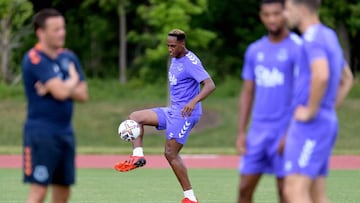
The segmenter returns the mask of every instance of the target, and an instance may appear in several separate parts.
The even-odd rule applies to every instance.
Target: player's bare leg
[[[313,203],[327,203],[329,202],[328,198],[326,194],[326,178],[323,176],[319,177],[314,181],[314,182],[311,188],[311,196]]]
[[[239,188],[238,203],[252,203],[252,200],[255,189],[261,177],[261,174],[258,174],[254,175],[241,175],[240,178]]]
[[[276,181],[277,179],[277,183],[278,193],[279,203],[286,203],[286,201],[284,195],[284,178],[277,178]]]
[[[155,126],[159,125],[158,124],[158,117],[156,113],[153,110],[149,109],[145,109],[147,110],[142,110],[133,112],[129,115],[129,119],[136,121],[140,126],[141,129],[139,137],[132,142],[133,146],[133,148],[140,147],[142,147],[143,136],[144,132],[144,125]]]
[[[310,189],[312,184],[312,180],[309,177],[297,174],[292,174],[294,175],[290,175],[285,178],[284,191],[285,198],[288,203],[312,203],[310,193]]]
[[[45,186],[37,184],[31,184],[30,187],[29,194],[28,198],[26,202],[29,203],[40,203],[44,202],[44,200],[46,196],[47,190],[47,186]]]
[[[69,199],[70,195],[70,187],[68,186],[56,185],[52,185],[52,203],[67,203]]]
[[[189,197],[188,197],[192,202],[196,202],[196,198],[193,193],[191,184],[188,176],[187,169],[182,159],[179,155],[180,150],[182,149],[183,145],[178,143],[175,139],[171,139],[166,141],[164,154],[167,160],[175,174],[184,192],[185,197],[187,192],[191,193]]]
[[[146,109],[144,110],[136,111],[131,113],[129,117],[129,119],[136,121],[140,126],[140,134],[138,138],[132,141],[133,149],[133,153],[129,160],[126,160],[118,163],[114,166],[115,170],[122,172],[126,172],[143,166],[146,164],[146,159],[145,161],[142,145],[143,141],[144,129],[144,125],[155,126],[159,125],[158,124],[158,117],[156,113],[152,110],[150,109]]]

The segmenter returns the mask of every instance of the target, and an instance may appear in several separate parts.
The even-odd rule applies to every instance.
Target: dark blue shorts
[[[74,184],[75,180],[75,141],[73,133],[67,134],[61,134],[47,130],[36,128],[31,129],[26,129],[24,133],[23,169],[24,175],[24,182],[30,183],[34,183],[42,185],[56,184],[61,185],[69,185]]]

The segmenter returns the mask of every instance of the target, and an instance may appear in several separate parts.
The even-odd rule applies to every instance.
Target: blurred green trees
[[[6,31],[10,30],[15,35],[17,34],[22,37],[12,38],[16,42],[11,56],[6,66],[2,65],[2,72],[0,78],[4,81],[11,81],[16,77],[8,77],[10,71],[13,76],[20,72],[20,64],[22,55],[32,46],[36,39],[34,34],[24,36],[23,28],[30,23],[32,11],[36,12],[45,7],[55,7],[65,15],[67,22],[67,47],[74,50],[80,57],[87,75],[94,78],[118,78],[122,83],[130,80],[139,85],[157,82],[164,82],[166,78],[168,60],[166,44],[166,33],[173,28],[183,29],[187,34],[187,47],[198,55],[217,83],[232,77],[239,77],[242,65],[244,52],[248,44],[267,33],[258,18],[259,6],[259,1],[235,0],[222,1],[214,0],[138,0],[134,1],[126,0],[86,0],[82,1],[64,0],[40,1],[31,0],[34,10],[30,3],[20,5],[26,9],[18,12],[15,17],[20,19],[12,22],[11,27],[5,28],[0,28],[0,39],[4,39]],[[360,57],[360,47],[355,45],[360,44],[360,2],[356,0],[329,0],[323,2],[321,13],[322,20],[328,25],[336,30],[343,46],[346,57],[354,69],[358,66]],[[0,19],[2,23],[9,11],[15,11],[8,6],[17,2],[28,2],[27,0],[2,0],[0,4]],[[1,48],[2,55],[5,49]]]
[[[20,62],[15,60],[15,57],[13,57],[13,52],[17,49],[21,47],[22,43],[22,39],[29,34],[30,28],[25,23],[32,14],[33,10],[32,4],[27,0],[2,0],[0,3],[0,67],[1,71],[0,78],[0,82],[9,83],[14,80],[18,80],[20,77],[16,77],[15,70]]]

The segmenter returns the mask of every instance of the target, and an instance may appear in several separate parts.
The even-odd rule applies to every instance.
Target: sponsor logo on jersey
[[[256,83],[258,86],[269,87],[274,87],[284,85],[284,74],[275,67],[271,69],[264,67],[266,66],[261,65],[257,65],[255,68]]]
[[[175,75],[170,72],[168,74],[168,78],[170,85],[177,85],[177,79]]]
[[[277,60],[281,62],[288,60],[288,53],[286,49],[280,49],[277,54]]]

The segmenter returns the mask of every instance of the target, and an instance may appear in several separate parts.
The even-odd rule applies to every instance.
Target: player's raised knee
[[[142,111],[136,111],[132,112],[129,116],[129,119],[132,120],[133,120],[140,124],[143,124],[145,120],[144,117],[144,115],[140,112]]]

